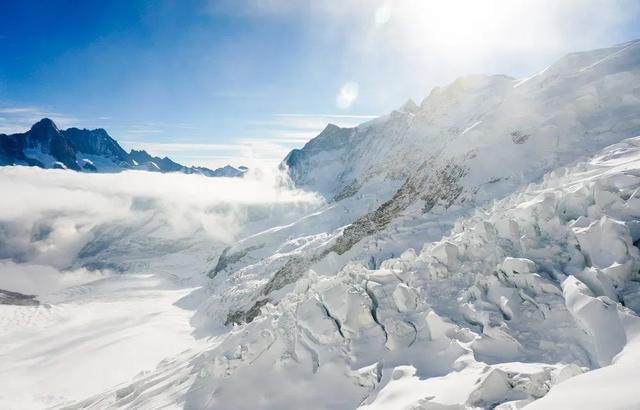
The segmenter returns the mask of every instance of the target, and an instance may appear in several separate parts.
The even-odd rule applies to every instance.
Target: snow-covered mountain
[[[483,197],[494,197],[512,191],[514,187],[539,177],[551,168],[598,149],[625,136],[635,136],[640,130],[637,81],[640,63],[640,45],[635,41],[612,48],[571,54],[532,77],[520,81],[504,75],[475,75],[461,78],[446,87],[436,89],[418,106],[410,101],[398,110],[354,128],[340,128],[332,124],[301,149],[292,151],[284,162],[296,184],[325,194],[328,198],[339,199],[358,193],[365,185],[385,183],[400,187],[409,177],[425,179],[440,172],[458,179],[465,189],[458,195],[458,200],[470,197],[470,191],[477,189]],[[464,176],[454,177],[459,166]]]
[[[322,194],[326,201],[305,215],[270,225],[263,219],[222,248],[212,248],[191,267],[178,253],[200,254],[206,243],[167,255],[153,254],[153,270],[180,277],[173,286],[202,286],[173,304],[194,311],[189,323],[199,340],[189,350],[162,361],[156,369],[84,400],[50,399],[61,408],[312,409],[404,409],[639,408],[635,387],[640,380],[634,367],[640,354],[640,224],[640,40],[608,48],[571,54],[530,78],[518,80],[504,76],[469,76],[433,92],[419,105],[409,101],[391,114],[349,129],[331,125],[301,149],[292,151],[280,165],[297,187]],[[125,240],[133,233],[95,228],[74,265],[85,268],[110,257],[113,237]],[[83,354],[85,337],[61,349],[63,355]],[[119,260],[142,259],[132,245],[119,250]],[[26,305],[12,317],[30,317],[43,308]],[[9,319],[5,334],[21,336],[21,327]],[[10,362],[7,380],[23,362]],[[35,296],[55,305],[55,296]],[[95,288],[108,289],[111,282],[100,282]],[[68,295],[82,294],[85,290],[68,290]],[[40,363],[29,355],[24,363]],[[40,394],[48,400],[56,391]]]
[[[145,150],[127,152],[103,129],[92,130],[73,128],[61,130],[47,117],[33,125],[28,132],[10,135],[0,134],[0,165],[25,165],[46,168],[57,168],[88,172],[116,172],[128,169],[138,169],[156,172],[180,172],[188,174],[199,174],[212,177],[241,177],[246,171],[246,167],[235,168],[229,165],[215,170],[196,166],[187,167],[177,163],[166,157],[162,158],[151,156]]]
[[[408,110],[396,111],[352,129],[342,129],[331,125],[301,149],[292,151],[283,162],[297,186],[322,193],[330,203],[326,209],[287,227],[257,235],[234,244],[224,253],[209,275],[228,274],[243,298],[232,302],[248,311],[268,300],[279,300],[271,293],[295,282],[309,269],[319,272],[334,272],[352,260],[363,261],[374,269],[383,260],[403,252],[408,248],[420,248],[425,241],[439,239],[450,230],[455,221],[495,199],[501,198],[538,180],[546,173],[592,154],[609,145],[640,134],[640,41],[635,41],[608,49],[570,54],[540,73],[525,80],[515,80],[505,76],[479,76],[465,77],[442,89],[435,89],[419,107],[406,103]],[[214,316],[225,316],[225,302],[217,301]],[[245,282],[250,271],[252,283],[261,283],[255,291],[248,291]],[[230,322],[244,315],[229,307]]]
[[[409,249],[372,270],[355,261],[328,275],[310,270],[275,303],[265,302],[246,324],[223,330],[208,327],[209,344],[162,363],[155,371],[141,375],[132,382],[66,408],[151,408],[164,405],[188,409],[280,409],[284,408],[343,409],[570,409],[631,409],[640,406],[635,389],[640,378],[635,370],[640,349],[640,253],[634,244],[640,237],[638,218],[640,211],[640,138],[632,138],[606,148],[587,160],[546,175],[542,183],[533,184],[458,222],[450,234],[438,241],[426,243],[421,250]]]

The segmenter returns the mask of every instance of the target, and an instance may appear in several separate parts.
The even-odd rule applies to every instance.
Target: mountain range
[[[410,101],[387,115],[349,129],[331,125],[300,149],[291,151],[281,164],[297,187],[322,194],[327,205],[297,221],[246,236],[224,249],[207,268],[209,280],[192,322],[202,334],[215,335],[208,347],[176,357],[127,385],[99,394],[73,408],[142,407],[177,401],[186,408],[256,408],[467,409],[572,408],[606,408],[605,400],[613,400],[611,408],[634,408],[640,405],[631,386],[638,380],[631,370],[640,350],[640,275],[638,212],[640,109],[640,40],[608,48],[570,54],[530,78],[518,79],[503,75],[472,75],[432,91],[419,105]],[[616,387],[618,394],[604,399],[596,392]],[[98,252],[83,262],[88,264],[103,257]]]
[[[85,129],[71,128],[61,131],[51,119],[43,118],[32,126],[27,132],[8,135],[0,134],[0,166],[11,165],[21,165],[48,168],[68,169],[83,172],[116,172],[133,169],[155,172],[178,172],[188,174],[199,174],[210,177],[240,177],[248,170],[243,166],[236,168],[229,165],[213,170],[204,167],[192,166],[188,167],[175,162],[167,157],[162,158],[153,156],[143,150],[132,150],[128,153],[103,129]]]
[[[166,346],[164,337],[140,337],[139,353],[116,346],[156,317],[157,306],[193,311],[184,327],[198,339],[149,370],[130,374],[135,379],[93,389],[90,396],[64,396],[55,388],[40,392],[39,401],[66,409],[158,408],[213,409],[442,409],[475,410],[640,408],[638,365],[640,347],[640,40],[601,49],[572,53],[530,77],[518,79],[503,75],[471,75],[431,91],[420,104],[410,101],[388,114],[348,129],[331,124],[301,148],[291,151],[279,166],[298,189],[317,193],[324,199],[303,214],[272,224],[273,208],[250,204],[233,240],[214,244],[193,234],[170,238],[166,219],[146,211],[154,201],[134,201],[143,213],[136,226],[71,224],[67,213],[59,223],[49,220],[62,213],[43,212],[44,220],[20,230],[9,220],[0,239],[16,264],[30,256],[39,264],[56,248],[49,243],[69,236],[69,226],[81,225],[83,236],[72,244],[77,256],[60,270],[101,270],[123,273],[55,293],[33,295],[2,329],[0,342],[22,355],[6,367],[16,375],[26,366],[39,375],[62,374],[67,358],[104,356],[100,373]],[[34,136],[9,137],[24,141],[2,149],[25,163],[37,157],[29,151],[46,143],[46,153],[67,168],[82,169],[80,144],[94,140],[36,125]],[[59,320],[41,305],[83,313],[94,300],[119,302],[123,313],[114,320],[112,304],[102,313],[109,318],[103,329],[90,328],[88,318],[71,328],[54,326]],[[38,322],[58,344],[56,354],[34,352],[37,344],[24,338],[24,322]],[[100,139],[101,158],[135,164],[148,158],[138,151],[123,155],[104,139]],[[21,243],[33,243],[30,252],[19,251]],[[69,332],[74,343],[60,342]]]

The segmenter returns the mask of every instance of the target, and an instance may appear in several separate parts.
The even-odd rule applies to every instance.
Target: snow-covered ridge
[[[299,186],[323,193],[328,199],[354,195],[367,184],[392,184],[397,188],[428,159],[440,166],[450,161],[462,162],[470,169],[465,183],[471,191],[499,178],[485,196],[489,197],[510,192],[518,184],[532,180],[559,165],[575,158],[576,153],[592,153],[623,138],[637,136],[640,132],[640,121],[636,114],[640,108],[640,40],[610,48],[571,54],[514,88],[514,79],[506,76],[487,76],[477,75],[460,78],[448,86],[436,89],[417,107],[406,109],[407,104],[397,111],[354,128],[344,129],[331,125],[301,149],[292,151],[283,163]]]
[[[640,406],[635,390],[638,378],[634,367],[640,354],[640,276],[639,226],[640,158],[640,41],[611,48],[572,54],[522,82],[505,76],[468,76],[432,93],[419,105],[409,103],[388,115],[350,129],[329,126],[303,148],[291,152],[282,164],[298,187],[320,192],[329,201],[279,224],[263,224],[222,249],[187,249],[199,261],[190,283],[205,283],[181,302],[196,310],[190,322],[200,342],[187,351],[164,360],[157,369],[72,405],[58,400],[59,408],[95,408],[280,409],[285,408],[444,409],[592,408],[634,408]],[[109,227],[92,230],[91,247],[98,249],[98,259],[109,253]],[[153,266],[171,275],[171,268],[186,276],[185,266],[159,257]],[[128,261],[127,246],[118,257]],[[153,213],[154,207],[144,201],[143,208]]]
[[[8,135],[0,134],[0,166],[9,165],[23,165],[50,168],[69,169],[84,172],[118,172],[129,169],[135,169],[156,172],[179,172],[189,174],[198,174],[213,177],[240,177],[247,171],[246,167],[235,168],[229,165],[213,170],[204,167],[186,166],[176,163],[167,157],[161,158],[152,156],[143,150],[132,150],[128,153],[103,129],[92,130],[73,128],[61,130],[47,117],[33,125],[31,129],[25,133]]]
[[[640,134],[640,53],[640,41],[608,49],[571,54],[515,89],[510,77],[476,75],[462,78],[447,87],[433,91],[415,112],[398,111],[355,128],[345,129],[330,125],[300,150],[293,150],[282,163],[297,186],[320,192],[331,202],[330,206],[290,226],[257,235],[234,244],[219,258],[224,262],[212,268],[213,294],[204,311],[214,324],[235,322],[254,317],[257,308],[268,300],[274,303],[308,269],[333,273],[350,261],[357,260],[375,268],[383,260],[429,240],[437,240],[450,229],[454,221],[494,199],[499,199],[539,179],[547,172],[592,154],[608,145]],[[588,70],[581,70],[597,61],[601,62]]]
[[[355,262],[328,276],[310,270],[276,305],[267,302],[251,323],[237,327],[202,352],[170,361],[131,384],[67,408],[144,408],[154,404],[179,402],[185,408],[354,408],[371,409],[450,408],[521,408],[550,393],[541,408],[559,408],[578,398],[581,408],[603,409],[610,402],[619,408],[634,408],[640,404],[633,388],[638,376],[630,373],[640,345],[640,275],[640,253],[634,243],[640,239],[640,137],[614,144],[587,161],[549,173],[541,183],[514,194],[456,224],[451,233],[440,241],[426,243],[421,251],[410,249],[373,270]],[[613,363],[606,377],[596,378],[601,389],[621,382],[626,388],[618,398],[602,397],[591,385],[594,379],[587,370],[604,371]],[[251,385],[251,394],[238,394]]]

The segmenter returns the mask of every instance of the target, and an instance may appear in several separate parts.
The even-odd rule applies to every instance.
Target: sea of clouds
[[[0,167],[0,289],[32,294],[53,290],[94,279],[107,272],[76,264],[78,256],[85,249],[99,243],[100,248],[116,247],[134,235],[138,235],[137,242],[181,244],[196,239],[223,246],[243,236],[280,224],[289,223],[322,204],[322,200],[314,194],[291,188],[283,175],[276,172],[254,171],[242,178],[210,178],[197,175],[165,174],[136,171],[108,174],[87,174],[64,170],[47,170],[31,167]]]

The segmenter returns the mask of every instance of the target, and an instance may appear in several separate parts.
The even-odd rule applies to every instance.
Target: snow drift
[[[146,317],[188,317],[189,337],[174,344],[188,349],[158,349],[170,356],[154,369],[111,388],[59,392],[54,388],[37,396],[37,402],[64,408],[247,408],[477,409],[561,408],[576,402],[585,408],[628,408],[640,407],[631,387],[638,382],[632,367],[638,357],[640,293],[640,225],[640,121],[640,41],[634,41],[607,49],[571,54],[531,78],[517,80],[504,76],[470,76],[433,91],[420,105],[409,103],[393,113],[349,130],[331,126],[301,149],[290,152],[282,166],[298,186],[322,195],[326,203],[312,194],[246,185],[232,206],[212,190],[198,197],[202,184],[188,185],[185,180],[142,179],[129,173],[123,187],[106,183],[100,190],[80,188],[85,202],[101,194],[115,211],[88,210],[74,202],[57,205],[56,212],[18,212],[4,223],[19,234],[3,238],[12,264],[39,260],[64,269],[106,269],[123,274],[40,298],[51,307],[65,307],[127,294],[134,300],[164,296],[164,310],[136,308]],[[18,393],[26,390],[15,383],[26,378],[19,365],[52,360],[44,353],[30,357],[21,344],[4,376]],[[15,317],[39,317],[45,306],[21,305],[7,308]],[[8,322],[4,344],[19,339],[23,319]],[[69,355],[101,351],[99,347],[81,342],[62,351]],[[85,224],[92,226],[88,241],[73,233]],[[105,336],[128,337],[129,331],[115,326]],[[37,225],[60,217],[64,228]],[[81,223],[64,223],[69,208]],[[56,248],[46,238],[71,238]],[[22,198],[30,204],[38,204],[36,195]],[[66,180],[64,193],[77,186]],[[97,340],[79,331],[81,340]],[[172,195],[158,194],[170,185]],[[184,319],[174,325],[184,331]]]
[[[116,174],[85,174],[64,170],[47,170],[25,167],[0,168],[0,239],[0,338],[2,366],[0,373],[0,402],[5,409],[43,408],[98,393],[145,370],[151,370],[162,359],[197,345],[191,323],[194,306],[191,300],[198,293],[212,260],[236,237],[259,231],[274,221],[287,222],[322,204],[317,196],[288,188],[280,174],[251,173],[242,179],[208,178],[203,176],[129,171]]]
[[[160,366],[155,372],[139,377],[133,384],[101,395],[68,408],[153,407],[154,403],[170,403],[183,408],[357,408],[368,409],[521,408],[544,396],[542,408],[562,408],[577,399],[583,408],[636,408],[640,403],[628,387],[618,397],[601,396],[602,389],[616,389],[619,381],[630,387],[630,370],[637,355],[640,302],[640,253],[634,244],[640,237],[637,219],[640,214],[640,137],[609,147],[586,162],[552,172],[541,183],[514,194],[456,224],[451,233],[440,241],[426,243],[421,251],[410,249],[373,270],[352,262],[333,275],[320,275],[310,270],[276,305],[267,303],[253,321],[211,341],[210,347],[192,357],[183,357]]]

